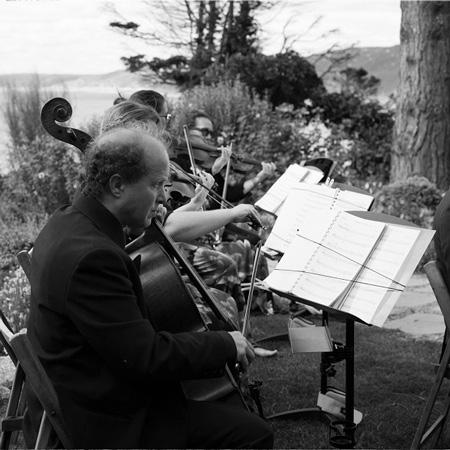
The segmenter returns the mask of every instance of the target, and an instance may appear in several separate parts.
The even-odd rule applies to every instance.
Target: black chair
[[[305,166],[314,167],[318,169],[324,173],[323,178],[318,182],[320,183],[324,182],[330,177],[336,166],[336,162],[328,158],[315,158],[308,160],[304,161],[299,165]]]
[[[427,428],[430,418],[435,410],[435,404],[439,394],[443,388],[444,380],[450,378],[449,368],[450,358],[450,342],[448,339],[448,330],[450,330],[450,294],[441,272],[434,260],[423,266],[444,318],[447,331],[445,335],[444,350],[441,356],[436,376],[434,381],[412,443],[411,449],[417,449],[421,448],[428,442],[427,448],[437,448],[436,445],[443,431],[450,409],[450,388],[446,387],[447,391],[441,409],[434,422]]]

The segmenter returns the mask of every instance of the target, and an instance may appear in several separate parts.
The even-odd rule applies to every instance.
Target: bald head
[[[97,197],[101,196],[113,175],[119,175],[126,183],[133,183],[152,173],[156,166],[159,171],[164,164],[168,166],[169,161],[164,145],[158,140],[142,130],[118,128],[100,135],[86,151],[84,162],[85,182],[83,191]]]

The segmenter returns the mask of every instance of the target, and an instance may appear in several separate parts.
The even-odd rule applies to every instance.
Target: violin
[[[194,154],[195,162],[202,167],[209,170],[213,165],[216,159],[221,156],[221,149],[212,145],[208,144],[199,136],[193,135],[188,137]],[[235,172],[243,174],[247,173],[252,170],[261,168],[261,162],[240,154],[232,153],[231,156],[231,166]],[[189,151],[186,143],[178,142],[174,140],[171,150],[171,158],[179,158],[182,160],[189,160]]]
[[[201,186],[208,191],[210,199],[228,208],[232,208],[235,206],[219,195],[218,193],[204,185],[201,180],[197,177],[185,171],[177,164],[172,161],[171,164],[171,169],[179,175],[176,176],[184,175],[184,183],[190,183],[193,187],[197,184]],[[256,230],[261,229],[259,228],[265,229],[260,221],[255,218],[251,216],[248,223],[250,227]]]
[[[140,277],[146,300],[150,320],[156,329],[174,332],[191,331],[204,331],[208,329],[199,312],[193,298],[168,254],[177,260],[214,314],[223,329],[231,332],[238,329],[230,318],[226,316],[218,303],[197,273],[156,219],[143,235],[128,245],[125,249],[140,266]],[[44,105],[41,112],[41,121],[44,128],[50,135],[57,139],[75,146],[84,152],[92,139],[89,135],[79,130],[62,126],[55,122],[62,122],[70,119],[72,112],[71,104],[63,98],[53,98]],[[183,381],[185,392],[190,398],[205,400],[213,400],[231,397],[233,402],[251,411],[229,368],[225,366],[223,374],[211,374],[217,378]]]

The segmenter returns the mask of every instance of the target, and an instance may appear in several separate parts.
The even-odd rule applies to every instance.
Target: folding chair
[[[23,392],[24,376],[23,371],[18,363],[17,357],[8,340],[5,338],[3,333],[0,333],[0,340],[6,352],[16,367],[16,370],[13,383],[4,418],[1,419],[0,432],[0,449],[8,449],[10,444],[14,444],[17,442],[18,432],[22,430],[23,415],[26,404],[25,396]],[[12,332],[11,326],[2,312],[0,310],[0,318],[6,328]]]
[[[48,448],[48,443],[54,431],[64,447],[68,449],[72,447],[68,436],[67,428],[60,407],[56,392],[34,350],[25,330],[21,330],[19,333],[13,334],[3,321],[0,321],[0,332],[3,337],[9,344],[17,357],[18,361],[16,377],[13,388],[12,396],[20,395],[23,390],[25,379],[34,391],[43,408],[43,413],[35,448],[40,449]],[[5,434],[5,443],[7,443],[8,437],[5,433],[1,434]]]
[[[0,432],[0,450],[8,449],[11,444],[15,444],[17,440],[19,431],[22,431],[23,416],[26,405],[26,398],[24,388],[25,375],[16,355],[4,333],[0,333],[0,341],[8,355],[16,367],[16,370],[11,391],[6,410],[5,417],[1,419]],[[18,260],[29,281],[30,280],[31,270],[31,254],[24,250],[17,255]],[[9,331],[13,333],[12,327],[2,311],[0,311],[0,318]]]
[[[67,449],[71,447],[67,434],[56,393],[41,364],[34,352],[25,331],[15,334],[3,313],[0,310],[0,340],[8,354],[16,366],[16,372],[8,403],[5,417],[1,422],[0,449],[8,449],[10,444],[15,442],[17,432],[22,430],[23,418],[26,402],[25,389],[25,378],[35,390],[44,410],[37,439],[35,449],[47,448],[51,435],[56,432],[60,440]],[[24,250],[17,255],[18,260],[28,279],[30,281],[31,269],[31,253]]]
[[[448,390],[445,399],[438,417],[427,430],[427,426],[435,407],[435,403],[439,393],[443,387],[444,378],[450,378],[448,372],[450,360],[450,342],[447,336],[444,349],[441,357],[439,367],[417,429],[412,444],[411,449],[418,449],[423,447],[426,442],[430,441],[429,448],[435,448],[441,434],[450,409],[450,387]],[[431,286],[435,295],[444,318],[448,337],[448,330],[450,330],[450,294],[440,270],[437,265],[436,261],[432,261],[423,266]]]

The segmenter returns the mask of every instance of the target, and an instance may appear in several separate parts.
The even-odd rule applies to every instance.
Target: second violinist
[[[238,181],[228,182],[226,188],[226,195],[223,195],[225,183],[224,171],[232,155],[231,147],[222,147],[213,160],[209,159],[207,165],[216,182],[216,191],[228,201],[235,204],[248,197],[252,190],[265,179],[273,175],[276,169],[275,164],[270,162],[258,164],[260,169],[254,177]],[[215,248],[231,256],[238,265],[239,276],[242,282],[249,281],[252,270],[253,258],[252,245],[256,244],[260,238],[256,233],[229,224],[225,228],[222,242]],[[214,132],[212,119],[202,111],[194,110],[189,114],[187,123],[190,143],[193,148],[202,146],[212,148],[218,148],[213,145]],[[255,307],[259,308],[263,313],[273,313],[265,297],[262,295],[255,300]],[[258,279],[264,279],[268,274],[267,261],[262,257],[257,275]],[[214,209],[218,207],[216,202],[210,202],[209,208]]]

